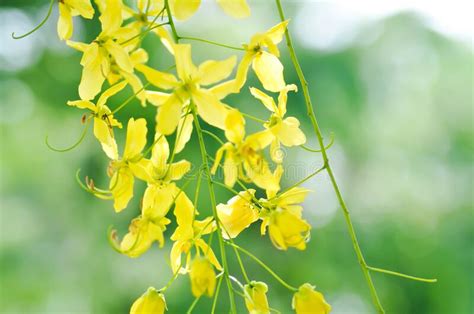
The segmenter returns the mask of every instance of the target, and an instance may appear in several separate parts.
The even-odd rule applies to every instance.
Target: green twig
[[[373,271],[390,275],[395,276],[396,276],[412,280],[417,281],[428,283],[436,283],[437,281],[437,279],[430,279],[413,276],[397,272],[383,269],[369,266],[366,267],[371,271]]]

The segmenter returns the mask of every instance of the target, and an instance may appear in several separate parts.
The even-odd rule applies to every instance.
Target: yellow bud
[[[246,294],[245,303],[248,310],[250,314],[269,314],[270,310],[267,299],[266,294],[268,288],[266,283],[253,281],[249,284],[245,285],[245,290]]]
[[[311,226],[297,214],[293,213],[288,210],[276,210],[271,217],[269,228],[269,233],[273,244],[279,249],[286,250],[290,247],[295,247],[296,249],[303,250],[306,248],[306,243],[309,239]]]
[[[298,291],[294,295],[292,303],[293,308],[297,314],[327,314],[331,311],[331,307],[325,300],[323,295],[319,292],[314,290],[314,286],[313,286],[308,283],[306,283],[300,286]]]
[[[143,295],[134,302],[130,310],[130,314],[151,314],[149,313],[158,314],[164,314],[166,307],[166,303],[164,295],[151,286]]]
[[[192,292],[195,297],[200,297],[205,293],[211,297],[214,293],[216,282],[216,276],[211,263],[207,258],[196,258],[192,263],[189,276],[190,276]]]

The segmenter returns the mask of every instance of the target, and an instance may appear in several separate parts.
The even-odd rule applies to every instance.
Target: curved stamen
[[[87,130],[91,120],[92,119],[88,118],[85,126],[79,138],[74,144],[69,147],[61,149],[60,148],[56,148],[51,145],[48,140],[48,134],[45,138],[45,143],[48,148],[53,151],[58,152],[65,152],[73,150],[75,148],[81,144],[85,137],[87,133]]]
[[[22,35],[18,36],[15,35],[15,32],[12,32],[11,37],[14,39],[21,39],[30,35],[37,31],[39,29],[46,23],[50,16],[52,12],[52,10],[54,3],[55,0],[51,0],[50,3],[50,5],[47,14],[43,20],[34,28],[30,31]]]

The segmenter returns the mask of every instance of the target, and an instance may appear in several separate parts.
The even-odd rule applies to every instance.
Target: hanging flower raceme
[[[299,287],[299,290],[294,294],[292,302],[292,306],[297,314],[327,314],[331,312],[331,307],[325,300],[323,295],[319,292],[314,289],[315,287],[309,284],[310,283],[305,283]]]
[[[176,199],[174,211],[178,225],[175,231],[171,237],[171,240],[175,241],[170,254],[171,266],[174,273],[180,272],[185,273],[189,271],[189,263],[191,260],[191,249],[194,248],[198,256],[202,255],[207,258],[210,263],[219,270],[223,270],[212,249],[201,237],[215,231],[216,227],[212,217],[208,217],[203,220],[195,220],[195,216],[198,214],[189,198],[184,193],[180,193]],[[182,254],[186,255],[186,262],[182,264]]]
[[[96,104],[86,100],[68,101],[67,104],[81,109],[87,109],[91,111],[94,123],[94,134],[101,144],[103,149],[110,158],[115,158],[117,151],[117,146],[114,137],[113,128],[115,127],[122,128],[122,124],[114,118],[112,113],[106,104],[108,99],[109,98],[122,90],[127,84],[126,82],[121,82],[111,87],[102,93]]]
[[[79,87],[79,94],[81,99],[86,100],[92,99],[99,93],[106,78],[108,78],[111,72],[116,75],[123,73],[133,73],[134,68],[134,64],[131,59],[129,53],[136,48],[137,41],[127,41],[137,35],[137,29],[131,28],[121,27],[123,21],[122,14],[123,5],[121,0],[101,0],[97,2],[99,9],[102,13],[100,17],[102,31],[96,39],[92,43],[88,44],[77,42],[67,41],[68,45],[77,50],[82,52],[83,56],[81,62],[83,69],[81,80]],[[112,76],[112,82],[115,76]]]
[[[249,44],[244,45],[246,52],[239,65],[235,80],[235,84],[236,92],[240,91],[246,81],[249,66],[251,65],[258,78],[266,90],[273,92],[279,92],[286,86],[283,74],[283,66],[278,58],[280,53],[276,45],[281,42],[289,21],[288,20],[276,25],[264,33],[258,33],[252,37]],[[268,51],[264,50],[266,47]]]
[[[280,164],[283,160],[280,148],[280,144],[289,147],[303,145],[306,141],[306,137],[299,127],[300,123],[298,119],[294,117],[290,117],[284,118],[287,111],[286,107],[287,105],[287,95],[288,91],[297,91],[296,85],[288,85],[280,91],[278,99],[278,107],[272,98],[260,90],[254,87],[250,88],[251,93],[255,98],[259,99],[272,114],[269,120],[265,125],[266,128],[273,136],[272,144],[270,149],[272,160]]]
[[[213,266],[209,259],[204,257],[197,257],[191,262],[190,273],[189,273],[191,284],[191,288],[192,292],[195,297],[199,297],[206,293],[210,298],[214,294],[216,283],[216,275],[214,271]]]
[[[70,39],[73,33],[73,17],[79,15],[87,19],[92,19],[94,14],[94,10],[89,0],[62,0],[58,2],[59,12],[59,17],[57,25],[57,29],[58,35],[61,40],[66,40]]]
[[[228,142],[218,149],[214,164],[211,170],[212,174],[216,173],[221,159],[225,156],[223,168],[225,179],[225,184],[230,187],[234,186],[237,179],[241,179],[247,182],[252,182],[261,188],[271,190],[279,190],[279,180],[271,170],[263,155],[263,149],[269,145],[273,138],[272,134],[266,131],[261,131],[245,137],[245,121],[242,115],[239,111],[234,109],[230,111],[225,120],[225,132]]]
[[[245,303],[248,310],[250,314],[269,314],[270,310],[266,294],[268,290],[268,286],[263,282],[251,281],[250,283],[244,286],[245,296]]]
[[[168,0],[169,5],[172,13],[178,20],[185,20],[191,17],[198,9],[202,0],[194,0],[190,1],[180,0]],[[235,18],[244,18],[250,15],[250,9],[247,4],[245,0],[216,0],[225,13]],[[164,0],[159,0],[158,3],[164,3]]]
[[[166,303],[165,298],[163,294],[151,286],[145,293],[134,302],[130,310],[130,314],[163,314],[166,309]]]
[[[222,236],[226,239],[237,237],[244,229],[248,228],[251,224],[259,219],[259,210],[252,200],[256,191],[253,189],[248,189],[231,198],[226,204],[217,204],[217,212],[220,223],[222,227]]]

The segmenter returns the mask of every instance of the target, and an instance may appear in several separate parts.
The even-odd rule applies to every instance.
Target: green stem
[[[114,110],[113,109],[112,114],[115,114],[137,97],[138,95],[139,94],[147,88],[151,83],[147,82],[148,83],[144,84],[142,88],[141,88],[127,99],[119,106]]]
[[[325,167],[340,205],[343,211],[346,223],[358,261],[365,278],[371,294],[372,300],[378,313],[385,313],[382,305],[380,301],[362,252],[358,242],[357,238],[348,209],[343,198],[329,162],[326,150],[324,144],[323,137],[314,112],[311,99],[309,92],[308,85],[294,49],[291,37],[287,28],[285,34],[286,41],[291,59],[302,87],[303,93],[305,100],[308,115],[311,121],[314,132],[318,140]],[[276,5],[277,5],[281,21],[286,21],[281,3],[281,0],[276,0]]]
[[[178,43],[180,38],[176,30],[174,22],[171,11],[169,5],[169,0],[165,0],[165,7],[167,14],[168,18],[168,22],[170,25],[170,29],[171,27],[173,37],[176,42],[177,43]]]
[[[18,36],[17,37],[13,31],[11,35],[13,39],[21,39],[30,35],[35,32],[43,26],[47,21],[51,15],[53,6],[55,1],[56,0],[51,0],[50,3],[47,14],[43,20],[34,28],[30,31],[22,35]]]
[[[279,193],[277,194],[280,195],[290,190],[295,187],[299,186],[322,171],[325,169],[325,166],[320,167],[322,168],[317,169],[317,170],[306,177],[295,183],[289,187],[286,188]]]
[[[179,39],[190,40],[197,41],[201,42],[218,46],[230,49],[242,51],[245,51],[245,49],[241,47],[237,47],[220,43],[218,42],[213,41],[195,37],[183,36],[178,36]]]
[[[197,304],[200,298],[201,297],[196,297],[193,302],[189,308],[187,312],[187,314],[191,314],[194,308]]]
[[[383,269],[369,266],[366,267],[371,271],[379,272],[380,273],[384,273],[390,275],[396,276],[408,279],[418,281],[429,283],[436,283],[437,281],[437,279],[430,279],[413,276],[397,272]]]
[[[220,287],[222,282],[223,276],[219,277],[217,285],[216,290],[213,301],[212,305],[211,314],[214,314],[217,304],[218,296],[220,291]]]
[[[331,132],[330,137],[330,142],[323,148],[327,151],[334,143],[334,134],[335,133]],[[321,149],[313,149],[308,147],[304,145],[300,145],[300,147],[307,151],[317,153],[319,153],[323,150]]]
[[[209,162],[207,157],[207,153],[204,141],[202,129],[200,125],[195,105],[191,103],[195,127],[200,147],[202,161],[204,166],[204,170],[207,178],[208,186],[213,214],[217,227],[217,232],[221,254],[222,262],[224,270],[224,275],[226,280],[230,302],[231,310],[232,313],[236,313],[236,308],[234,296],[231,283],[229,277],[229,273],[228,268],[225,248],[216,207],[217,206],[213,183],[209,166]]]
[[[269,273],[279,282],[285,287],[291,291],[295,292],[299,290],[297,288],[292,286],[287,283],[280,277],[268,266],[254,255],[248,251],[239,246],[234,243],[229,242],[225,242],[226,244],[231,246],[235,248],[248,256],[252,259],[262,267]]]

